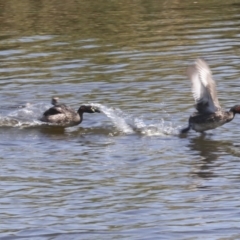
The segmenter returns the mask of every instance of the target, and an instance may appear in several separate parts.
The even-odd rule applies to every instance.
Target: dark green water
[[[218,94],[221,105],[227,109],[239,103],[240,87],[239,81],[240,75],[240,5],[238,1],[126,1],[100,1],[34,1],[0,0],[0,142],[1,146],[0,155],[0,239],[159,239],[238,239],[240,232],[239,208],[240,130],[240,115],[229,124],[209,132],[204,137],[192,131],[187,137],[179,137],[178,130],[187,125],[188,117],[194,110],[190,82],[186,76],[186,69],[197,57],[203,57],[208,61],[217,84]],[[50,106],[51,96],[59,96],[62,101],[76,109],[83,103],[99,104],[102,114],[85,114],[81,125],[65,129],[60,129],[42,125],[38,118]]]

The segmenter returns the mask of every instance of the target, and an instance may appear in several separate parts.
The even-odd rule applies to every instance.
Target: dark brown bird
[[[195,65],[188,67],[187,74],[190,79],[192,83],[192,90],[196,105],[197,112],[192,115],[189,119],[189,123],[188,127],[181,130],[181,133],[185,133],[192,129],[198,132],[203,132],[207,130],[213,129],[223,125],[224,124],[230,122],[234,117],[236,113],[240,114],[240,105],[236,105],[232,107],[229,111],[225,111],[221,109],[217,96],[215,82],[212,77],[211,71],[206,62],[202,59],[196,59]]]
[[[81,123],[83,119],[83,113],[91,113],[100,112],[98,108],[88,105],[81,105],[77,112],[72,109],[64,104],[62,104],[58,103],[58,98],[54,97],[53,99],[52,97],[52,103],[54,106],[45,111],[40,119],[41,121],[50,123],[55,124],[61,126],[68,127],[77,125]]]

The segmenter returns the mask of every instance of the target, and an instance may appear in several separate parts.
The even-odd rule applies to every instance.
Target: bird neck
[[[230,109],[230,112],[233,112],[234,116],[236,113],[240,114],[240,105],[236,105]]]
[[[83,119],[83,114],[84,112],[79,109],[78,112],[77,112],[80,118],[80,122],[78,123],[81,123]]]

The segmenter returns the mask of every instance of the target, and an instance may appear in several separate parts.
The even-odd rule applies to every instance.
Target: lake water
[[[0,74],[0,162],[0,240],[27,239],[45,240],[50,239],[231,239],[239,239],[240,233],[240,160],[240,116],[236,116],[233,121],[204,135],[192,131],[186,136],[179,136],[179,130],[187,125],[189,115],[194,111],[190,82],[186,76],[186,68],[199,57],[205,58],[211,67],[217,86],[219,100],[222,106],[227,109],[240,102],[240,5],[238,1],[195,0],[135,1],[120,0],[78,1],[60,1],[0,0],[0,59],[1,63]],[[65,129],[47,126],[38,120],[41,114],[50,107],[51,96],[58,96],[61,101],[76,109],[81,105],[89,103],[99,106],[101,113],[85,114],[83,122],[78,126]]]

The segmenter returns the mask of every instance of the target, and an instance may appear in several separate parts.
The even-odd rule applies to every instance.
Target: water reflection
[[[190,139],[189,148],[199,156],[201,157],[201,163],[196,163],[196,168],[199,170],[195,170],[194,173],[198,175],[201,178],[212,179],[210,178],[217,177],[218,175],[216,169],[219,165],[218,160],[221,156],[225,154],[232,145],[232,143],[227,141],[222,141],[212,140],[210,139],[211,135],[206,133],[207,134],[202,134],[198,137],[192,138]]]

